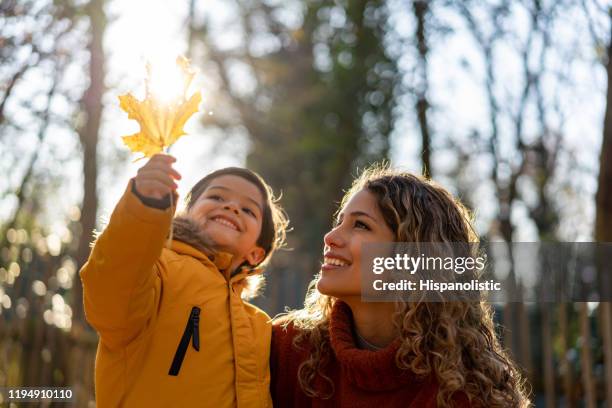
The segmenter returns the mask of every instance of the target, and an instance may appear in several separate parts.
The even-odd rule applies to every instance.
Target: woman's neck
[[[353,316],[354,328],[358,335],[367,343],[378,348],[383,348],[387,346],[397,338],[399,334],[393,322],[393,317],[395,310],[395,305],[391,303],[372,302],[366,303],[359,301],[344,300],[350,306]]]

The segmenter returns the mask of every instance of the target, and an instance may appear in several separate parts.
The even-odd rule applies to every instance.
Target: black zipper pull
[[[190,340],[192,340],[193,348],[197,351],[199,351],[199,323],[200,307],[194,306],[191,310],[188,321],[173,360],[168,375],[177,376],[178,374],[185,356]]]
[[[199,320],[200,308],[195,306],[192,310],[191,315],[192,327],[193,331],[192,342],[193,348],[197,351],[199,351]]]

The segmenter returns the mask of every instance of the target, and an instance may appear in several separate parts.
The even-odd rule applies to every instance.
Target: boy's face
[[[262,194],[256,186],[242,177],[231,175],[223,175],[213,179],[188,212],[187,215],[199,224],[203,232],[209,236],[216,244],[219,250],[231,253],[238,259],[248,261],[252,266],[258,263],[265,257],[265,250],[256,244],[261,232],[264,203]]]

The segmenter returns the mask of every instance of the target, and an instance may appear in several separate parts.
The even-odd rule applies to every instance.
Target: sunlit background
[[[107,73],[103,117],[100,135],[100,207],[102,215],[111,211],[127,182],[142,163],[131,161],[120,137],[138,131],[138,125],[119,109],[117,96],[130,91],[142,99],[144,95],[145,63],[150,61],[167,69],[178,55],[186,54],[189,2],[152,1],[109,1],[106,7],[110,20],[104,39]],[[592,198],[596,188],[596,174],[605,100],[601,96],[606,86],[605,71],[593,68],[594,50],[587,32],[587,23],[580,14],[568,11],[559,17],[553,36],[559,43],[573,44],[569,51],[579,55],[568,64],[562,53],[549,55],[547,67],[561,71],[576,85],[562,89],[554,89],[554,78],[544,79],[542,85],[547,98],[557,98],[569,116],[550,120],[558,126],[563,119],[564,143],[580,167],[567,162],[559,165],[575,171],[572,184],[581,197],[568,201],[565,210],[571,218],[562,227],[566,240],[590,240],[594,210]],[[488,107],[481,79],[484,74],[482,58],[473,39],[459,16],[440,7],[437,17],[457,30],[440,40],[440,51],[431,54],[429,62],[430,99],[433,103],[431,114],[435,130],[445,133],[452,128],[452,137],[469,134],[471,130],[487,126]],[[200,112],[189,121],[186,129],[189,134],[173,146],[171,153],[179,159],[176,166],[184,177],[178,187],[182,197],[196,181],[212,169],[230,165],[244,165],[249,142],[218,146],[219,139],[234,137],[202,125],[202,115],[214,115],[216,107],[214,98],[220,84],[200,70],[195,85],[203,91],[204,100]],[[414,171],[420,171],[418,135],[419,131],[409,95],[400,96],[392,132],[390,157],[393,164]],[[242,48],[234,7],[228,2],[208,1],[198,5],[197,14],[207,19],[220,49]],[[414,80],[414,55],[400,51],[407,46],[400,44],[412,35],[410,11],[403,2],[390,1],[390,22],[396,31],[389,41],[389,48],[398,53],[398,63],[407,84]],[[499,97],[511,100],[522,79],[521,66],[511,45],[503,45],[495,54]],[[59,187],[60,206],[48,208],[50,223],[59,217],[82,196],[78,182],[68,182]],[[452,151],[436,145],[434,140],[433,168],[439,171],[438,180],[452,188],[456,181],[443,175],[458,159]],[[496,210],[486,200],[496,193],[482,184],[472,192],[480,204],[478,209],[479,225],[485,227]],[[237,66],[229,70],[232,85],[247,94],[254,80],[248,68]],[[56,149],[72,152],[77,148],[65,129],[54,129],[53,136],[46,139]],[[40,91],[47,79],[42,72],[19,86],[24,99]],[[520,227],[517,240],[533,240],[538,233],[525,220],[524,209],[519,207],[516,212]],[[517,7],[510,20],[519,38],[526,35],[528,15]],[[80,164],[77,157],[62,168],[66,180],[77,180]],[[300,25],[299,6],[292,3],[285,12],[289,25]],[[13,201],[8,197],[0,202],[0,216],[7,217],[15,210]],[[332,9],[329,23],[341,26],[346,18],[339,10]],[[66,74],[68,87],[83,88],[82,76]],[[327,57],[325,50],[315,48],[315,63],[325,67]],[[525,126],[528,132],[536,131],[535,112],[529,112]],[[255,43],[263,49],[275,47],[264,38]],[[19,181],[19,171],[9,172],[10,184]],[[24,153],[36,144],[20,140]],[[511,133],[512,123],[501,123],[502,130]],[[86,61],[74,61],[74,71]],[[501,139],[501,149],[512,148]],[[491,163],[481,163],[483,173]],[[21,115],[16,106],[12,114]],[[22,132],[19,139],[28,139]],[[62,103],[54,101],[59,110]]]
[[[116,150],[125,149],[119,136],[135,133],[138,129],[136,122],[128,120],[126,114],[118,108],[117,95],[132,91],[139,99],[144,97],[145,64],[150,61],[153,66],[167,70],[172,69],[177,56],[186,54],[187,34],[185,27],[189,5],[185,2],[172,3],[165,1],[146,1],[146,6],[140,1],[122,2],[110,2],[109,7],[109,14],[118,17],[109,27],[105,40],[106,47],[109,51],[108,67],[109,71],[109,87],[103,132],[104,137]],[[171,149],[170,153],[178,158],[175,166],[183,177],[179,184],[179,194],[183,198],[195,182],[213,169],[231,165],[243,165],[246,151],[211,154],[215,149],[214,140],[221,135],[213,134],[198,122],[202,120],[202,115],[214,115],[214,107],[213,94],[207,90],[210,86],[201,70],[195,77],[192,89],[200,89],[203,96],[200,112],[192,117],[185,128],[188,135],[179,140]],[[103,196],[102,207],[110,212],[123,191],[128,180],[143,163],[135,162],[127,164],[120,172],[108,174],[110,191]],[[216,3],[210,2],[210,10],[217,10],[226,8],[221,1]],[[146,7],[146,15],[142,10]]]
[[[118,96],[130,92],[143,99],[146,62],[162,70],[172,67],[178,55],[190,56],[197,72],[192,89],[202,91],[201,110],[188,121],[185,135],[170,150],[183,177],[177,190],[182,198],[197,181],[212,170],[227,166],[249,166],[262,174],[279,193],[292,221],[289,250],[279,254],[270,268],[266,294],[255,302],[271,314],[302,303],[307,283],[317,271],[323,235],[329,227],[336,204],[358,169],[381,159],[419,174],[427,161],[432,177],[456,194],[474,211],[476,226],[483,239],[512,241],[594,241],[595,237],[596,201],[606,98],[610,18],[605,0],[443,2],[439,1],[244,1],[82,0],[55,2],[44,0],[0,1],[0,171],[7,176],[0,179],[0,324],[9,328],[5,343],[0,329],[0,387],[9,382],[66,384],[78,371],[89,372],[74,361],[94,362],[96,337],[82,319],[77,271],[87,254],[93,228],[102,229],[129,180],[144,163],[124,146],[120,137],[138,132],[138,124],[119,108]],[[557,402],[583,396],[582,388],[567,394],[567,372],[581,379],[583,334],[576,328],[580,310],[570,304],[555,326],[562,334],[552,334]],[[89,38],[96,23],[102,32],[103,54],[98,64],[105,67],[99,127],[93,130],[97,174],[89,185],[83,167],[89,142],[84,137],[97,94],[91,91]],[[507,343],[530,375],[539,402],[549,390],[542,379],[542,334],[534,334],[529,350]],[[587,313],[593,327],[593,371],[597,385],[602,388],[604,368],[597,319],[598,303],[591,303]],[[526,325],[515,330],[538,331],[542,312],[530,307]],[[418,10],[423,10],[426,48],[420,48]],[[90,401],[91,375],[81,381],[83,401]],[[169,77],[158,86],[167,92],[177,89],[176,81]],[[88,195],[86,185],[95,187],[97,199],[86,203]],[[28,344],[20,346],[27,333],[37,333]],[[431,150],[424,152],[424,133],[428,134]],[[50,328],[66,334],[66,341]]]

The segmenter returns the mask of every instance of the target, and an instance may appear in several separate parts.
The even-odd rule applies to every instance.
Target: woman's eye
[[[255,215],[254,211],[250,210],[252,209],[247,208],[243,208],[243,211],[248,214],[254,217]]]
[[[218,195],[212,195],[207,198],[217,201],[222,201],[222,197]]]
[[[355,223],[355,227],[358,228],[368,230],[370,230],[370,228],[364,223],[360,221],[356,221]]]

